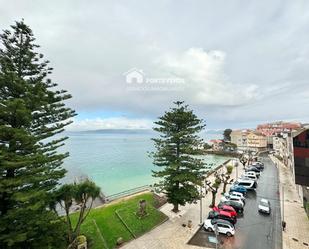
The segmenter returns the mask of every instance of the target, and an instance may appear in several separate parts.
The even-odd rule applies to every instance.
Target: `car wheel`
[[[214,230],[210,227],[209,227],[206,229],[210,232],[212,232]]]
[[[228,232],[225,234],[229,237],[231,237],[233,235],[229,232]]]

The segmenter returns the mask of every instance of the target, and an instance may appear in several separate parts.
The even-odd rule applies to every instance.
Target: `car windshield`
[[[213,225],[217,223],[217,220],[216,219],[212,219],[211,221],[211,225],[212,223]]]
[[[260,205],[265,207],[269,207],[269,204],[267,202],[263,201],[262,202],[261,200]]]

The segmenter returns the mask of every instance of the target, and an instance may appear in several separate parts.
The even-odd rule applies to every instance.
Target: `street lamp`
[[[202,190],[202,184],[200,187],[200,222],[201,226],[203,222],[203,218],[202,215],[203,217],[202,204],[203,193]]]
[[[219,231],[218,230],[218,226],[216,223],[214,226],[214,230],[216,237],[216,249],[218,249],[218,237]]]
[[[234,158],[233,161],[233,165],[236,169],[236,179],[238,179],[238,162],[236,160],[238,159]]]

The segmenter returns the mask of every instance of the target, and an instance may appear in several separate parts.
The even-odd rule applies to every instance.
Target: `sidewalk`
[[[123,246],[123,248],[128,249],[186,249],[184,248],[200,249],[201,247],[186,244],[199,228],[200,218],[200,203],[199,201],[195,204],[188,204],[185,206],[180,206],[180,212],[176,214],[171,211],[172,207],[172,204],[165,204],[160,210],[168,216],[170,219],[158,227],[152,230],[146,234],[134,240]],[[203,220],[205,219],[211,209],[208,207],[211,203],[211,193],[208,193],[205,198],[202,199],[203,212],[202,213]],[[222,187],[221,185],[217,195],[216,203],[218,203],[221,197]],[[188,220],[192,220],[192,228],[184,227],[183,228],[182,224],[188,224]],[[232,178],[235,178],[236,170],[234,169],[232,173]],[[212,180],[215,177],[211,174],[208,179]]]
[[[280,198],[282,203],[282,186],[284,186],[284,217],[282,217],[286,222],[286,231],[282,233],[283,243],[283,249],[300,249],[309,248],[309,220],[306,214],[296,190],[295,185],[292,174],[288,168],[280,161],[274,156],[270,156],[273,162],[275,163],[279,170],[280,190]],[[281,216],[282,214],[282,204],[281,205]]]

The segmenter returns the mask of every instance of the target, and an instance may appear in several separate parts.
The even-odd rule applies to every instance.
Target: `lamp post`
[[[202,190],[202,184],[200,187],[200,222],[201,226],[203,222],[203,218],[202,215],[203,217],[202,204],[203,193]]]
[[[237,163],[236,159],[233,160],[233,165],[236,169],[236,179],[238,179],[238,161]]]
[[[218,233],[219,233],[217,224],[214,225],[214,230],[216,237],[216,249],[218,249]]]

